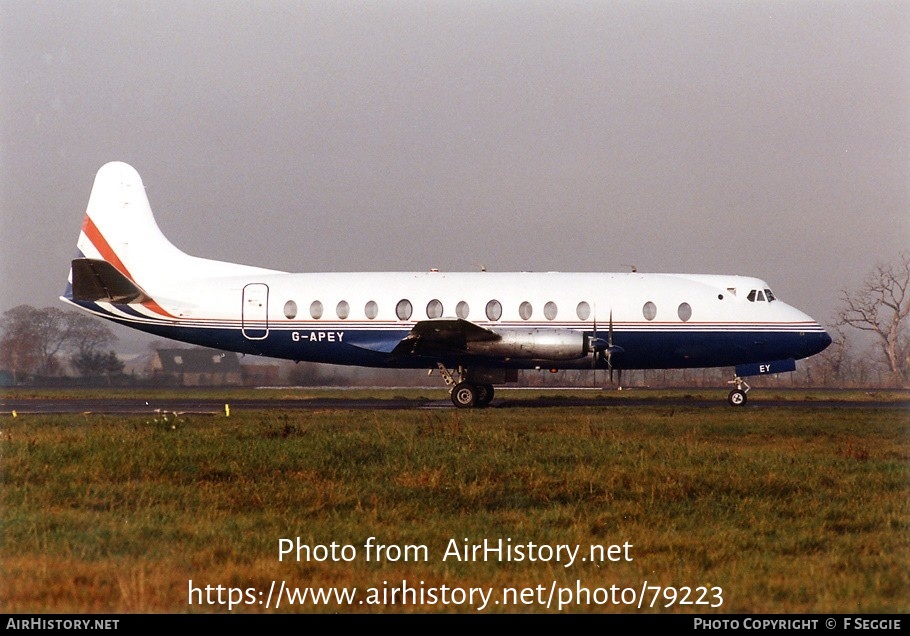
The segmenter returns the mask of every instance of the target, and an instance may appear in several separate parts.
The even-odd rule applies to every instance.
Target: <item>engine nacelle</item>
[[[581,332],[568,330],[542,329],[528,328],[530,329],[497,329],[496,333],[500,338],[494,341],[469,341],[466,348],[469,353],[520,359],[563,360],[572,360],[582,358],[588,354],[585,335]]]

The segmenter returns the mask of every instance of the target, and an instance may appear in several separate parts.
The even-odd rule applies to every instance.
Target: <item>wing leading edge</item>
[[[470,343],[493,342],[500,340],[501,336],[491,331],[464,319],[454,319],[443,318],[417,322],[408,335],[395,346],[391,353],[398,355],[427,355],[445,352],[456,353],[462,353],[467,352]]]

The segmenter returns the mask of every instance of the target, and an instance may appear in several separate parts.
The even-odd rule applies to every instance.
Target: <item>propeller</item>
[[[597,377],[596,373],[597,369],[597,358],[599,354],[599,349],[602,342],[598,337],[597,331],[596,308],[595,310],[595,315],[593,321],[593,334],[590,340],[589,345],[592,352],[592,364],[593,378],[592,382],[593,388],[597,388]]]
[[[593,387],[597,388],[597,378],[596,374],[597,368],[598,358],[605,349],[609,347],[609,343],[598,336],[598,332],[596,314],[596,306],[594,307],[593,328],[593,333],[589,343],[589,347],[592,353]],[[612,331],[612,312],[610,328]]]
[[[611,308],[609,319],[608,344],[603,354],[606,360],[609,371],[609,377],[611,385],[613,384],[613,373],[612,356],[615,351],[613,343],[613,329],[612,310]]]
[[[612,308],[609,315],[608,332],[606,341],[598,337],[596,316],[596,312],[593,324],[593,334],[590,343],[590,347],[593,353],[592,360],[592,367],[594,371],[594,386],[597,387],[596,374],[598,357],[602,357],[606,362],[609,372],[610,383],[613,384],[613,355],[624,353],[624,348],[614,344],[613,334],[614,336]],[[621,369],[618,369],[619,377],[621,383]]]
[[[606,359],[609,370],[611,384],[613,384],[613,355],[624,353],[624,349],[620,346],[613,343],[613,328],[612,311],[611,309],[608,337],[608,344],[603,354]],[[622,369],[617,369],[619,382],[621,385],[621,377]]]

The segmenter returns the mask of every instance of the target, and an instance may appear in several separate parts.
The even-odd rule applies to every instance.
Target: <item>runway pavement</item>
[[[231,412],[265,410],[343,410],[456,409],[449,400],[394,397],[388,399],[368,398],[246,399],[223,400],[180,397],[162,399],[86,398],[39,398],[0,399],[0,415],[25,414],[151,414],[163,412],[185,414],[226,414],[226,409]],[[721,399],[706,399],[651,397],[568,397],[561,395],[552,398],[538,397],[531,399],[509,396],[496,398],[487,409],[579,407],[619,408],[661,406],[735,409]],[[741,409],[788,408],[845,408],[906,409],[910,413],[910,400],[839,400],[835,398],[811,400],[753,398]]]

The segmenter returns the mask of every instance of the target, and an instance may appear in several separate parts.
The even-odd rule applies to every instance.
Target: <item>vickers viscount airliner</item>
[[[112,162],[99,169],[92,189],[63,300],[93,314],[154,335],[223,350],[300,361],[389,368],[439,369],[456,407],[487,406],[493,398],[494,385],[517,381],[520,369],[603,369],[611,375],[624,369],[735,367],[729,404],[743,405],[749,388],[743,377],[795,370],[795,361],[821,352],[832,340],[816,320],[778,299],[762,279],[741,276],[644,273],[436,272],[291,273],[188,256],[168,241],[157,226],[139,173],[126,163]]]

